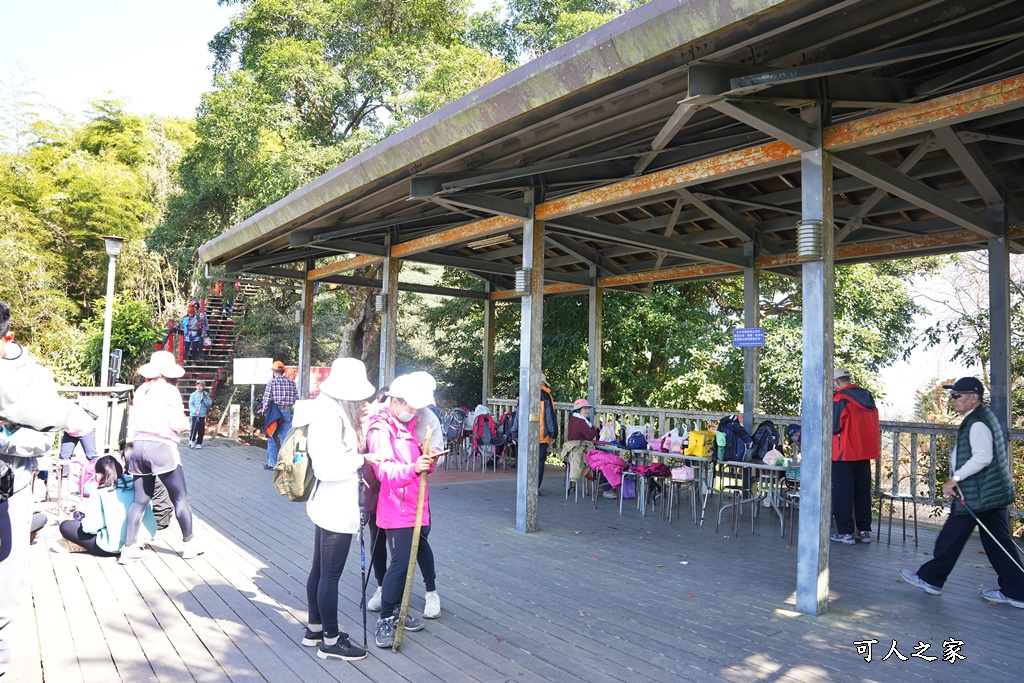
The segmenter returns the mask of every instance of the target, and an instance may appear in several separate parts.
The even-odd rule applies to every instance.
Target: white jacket
[[[331,532],[353,534],[359,531],[359,514],[358,497],[359,479],[358,472],[364,462],[356,436],[356,431],[349,422],[337,400],[322,393],[314,399],[295,402],[293,428],[308,425],[307,446],[317,483],[312,495],[307,502],[307,516],[318,526]]]

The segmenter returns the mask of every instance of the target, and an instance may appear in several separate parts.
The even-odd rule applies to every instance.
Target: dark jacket
[[[856,385],[850,385],[834,394],[833,413],[833,447],[832,460],[839,461],[873,460],[880,458],[880,434],[879,413],[871,393],[867,390]]]
[[[549,443],[555,440],[558,436],[559,432],[557,418],[550,389],[546,386],[542,385],[541,390],[540,415],[541,428],[540,443]]]
[[[984,423],[991,430],[993,441],[993,457],[991,463],[978,472],[959,481],[959,486],[967,505],[976,513],[1008,506],[1014,501],[1015,493],[1008,469],[1006,441],[1004,432],[996,417],[988,407],[981,405],[966,416],[958,431],[956,456],[958,468],[970,459],[972,452],[969,435],[972,425],[978,422]],[[963,515],[969,514],[964,505],[953,502],[953,514]]]
[[[567,441],[595,441],[599,434],[599,428],[589,424],[581,417],[574,413],[570,418],[567,429]]]

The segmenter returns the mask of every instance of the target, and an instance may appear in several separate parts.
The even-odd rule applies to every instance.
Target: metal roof
[[[199,248],[201,260],[237,271],[305,277],[290,265],[318,258],[309,277],[347,281],[342,274],[381,260],[390,246],[393,256],[464,269],[492,283],[498,297],[511,295],[513,270],[520,262],[524,190],[532,186],[539,195],[535,215],[546,222],[545,280],[548,292],[574,291],[595,283],[610,287],[738,274],[754,253],[756,266],[795,275],[795,228],[801,213],[800,151],[814,146],[798,112],[807,103],[824,102],[831,118],[822,138],[833,159],[836,262],[848,262],[977,248],[1024,218],[1024,19],[1018,3],[1007,1],[745,0],[654,0],[470,93],[351,159]]]

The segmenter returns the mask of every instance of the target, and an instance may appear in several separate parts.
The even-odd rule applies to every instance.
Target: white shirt
[[[993,436],[989,427],[983,421],[973,423],[969,432],[969,441],[971,448],[971,457],[960,467],[957,458],[957,444],[955,440],[950,457],[950,467],[953,475],[961,480],[979,472],[991,463],[993,459]],[[973,409],[964,415],[965,419],[975,409]]]

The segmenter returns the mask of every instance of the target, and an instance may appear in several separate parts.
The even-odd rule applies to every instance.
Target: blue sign
[[[762,347],[765,343],[765,331],[763,327],[754,327],[752,328],[734,328],[732,334],[732,345],[738,347]]]

